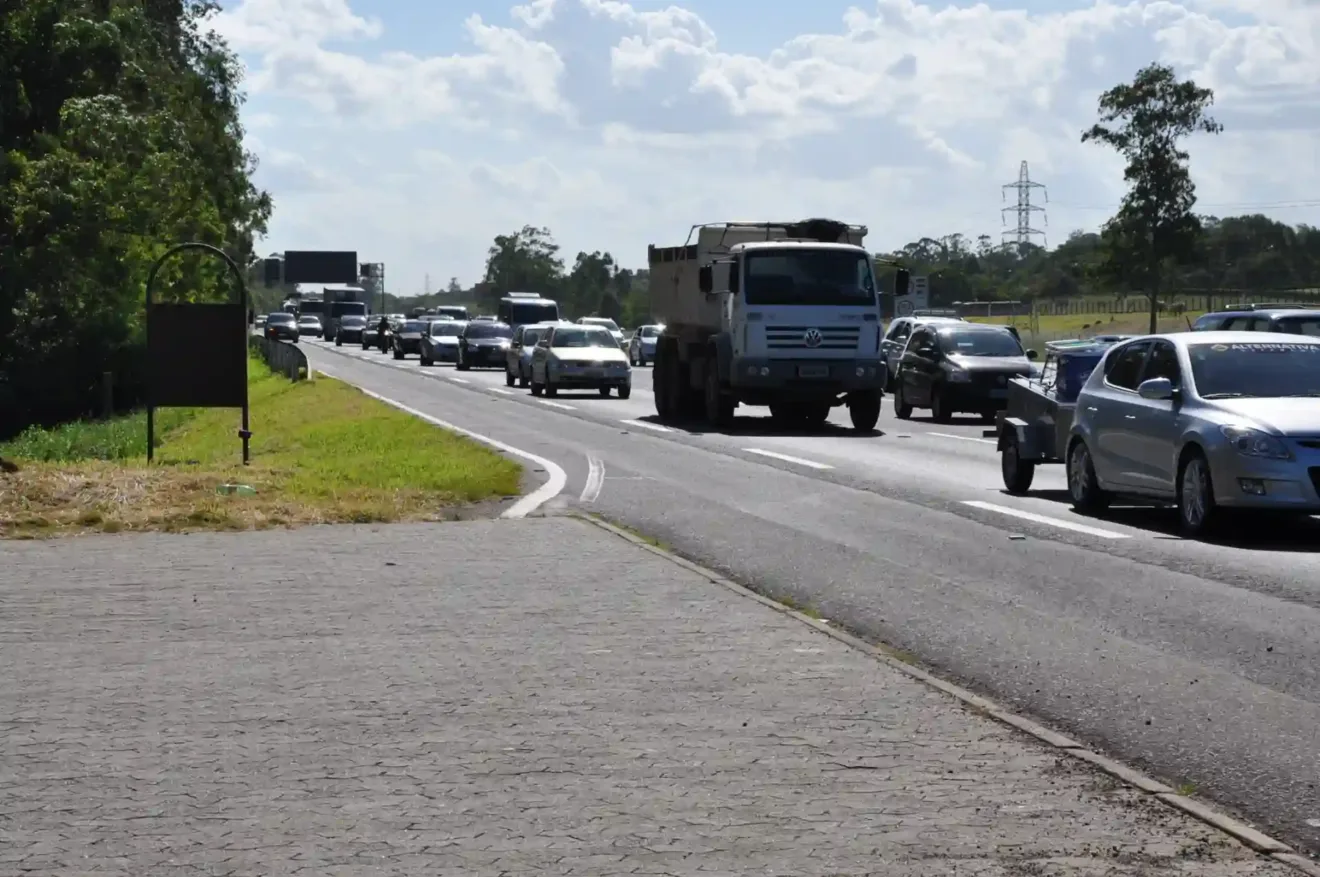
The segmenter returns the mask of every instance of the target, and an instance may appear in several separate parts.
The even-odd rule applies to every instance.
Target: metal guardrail
[[[265,363],[274,371],[284,374],[288,379],[295,382],[308,379],[310,372],[307,357],[298,345],[270,339],[257,335],[250,335],[249,340],[249,348],[257,352]]]

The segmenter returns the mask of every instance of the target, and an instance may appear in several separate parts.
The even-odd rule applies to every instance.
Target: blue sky
[[[1101,147],[1080,144],[1080,131],[1094,121],[1097,94],[1157,59],[1215,89],[1226,134],[1189,143],[1204,211],[1214,214],[1264,212],[1287,221],[1320,224],[1320,19],[1311,0],[1033,0],[928,4],[916,0],[792,3],[781,0],[523,0],[228,0],[215,22],[248,66],[250,100],[245,113],[250,145],[260,159],[259,182],[273,194],[277,209],[263,250],[343,248],[387,265],[388,286],[402,294],[479,277],[491,238],[529,224],[550,227],[570,261],[577,251],[610,250],[623,265],[643,267],[647,243],[680,243],[692,222],[825,215],[868,224],[874,249],[891,249],[923,236],[1002,234],[1003,190],[1024,159],[1048,190],[1048,242],[1103,224],[1123,194],[1120,162]]]

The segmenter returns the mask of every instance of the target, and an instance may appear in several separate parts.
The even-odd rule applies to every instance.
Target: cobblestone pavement
[[[551,519],[189,536],[125,536],[0,545],[0,874],[249,875],[853,875],[1281,875],[1290,873],[1186,818],[1133,794],[817,632],[576,519]]]

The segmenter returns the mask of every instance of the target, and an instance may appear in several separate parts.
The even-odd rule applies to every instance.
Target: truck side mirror
[[[706,294],[712,293],[713,287],[713,274],[712,267],[708,265],[699,267],[698,276],[698,283],[700,291]]]
[[[895,277],[895,288],[894,295],[897,297],[904,297],[909,294],[911,277],[910,273],[907,269],[898,268]]]

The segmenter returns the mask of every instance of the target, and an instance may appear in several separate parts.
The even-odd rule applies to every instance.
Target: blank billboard
[[[356,251],[285,251],[284,255],[283,276],[284,283],[302,283],[341,284],[356,285],[358,280],[358,260]]]

